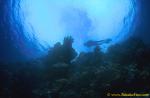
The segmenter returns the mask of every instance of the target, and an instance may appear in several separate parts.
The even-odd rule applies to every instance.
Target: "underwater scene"
[[[112,97],[125,98],[123,97],[132,98],[150,98],[150,11],[150,0],[73,0],[25,0],[27,1],[19,0],[0,0],[0,98],[107,98]]]

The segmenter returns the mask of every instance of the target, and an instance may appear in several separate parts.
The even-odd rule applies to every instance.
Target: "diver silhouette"
[[[90,40],[84,43],[84,46],[89,47],[91,47],[100,45],[109,43],[113,40],[111,39],[106,39],[104,40],[96,41]]]

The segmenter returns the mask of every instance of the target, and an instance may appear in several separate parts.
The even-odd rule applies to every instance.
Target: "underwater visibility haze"
[[[150,0],[0,0],[0,98],[107,98],[117,93],[115,97],[124,98],[123,93],[136,95],[139,94],[137,98],[150,97],[150,10]]]
[[[31,39],[33,35],[34,36],[40,44],[46,48],[51,47],[57,42],[62,42],[65,36],[72,36],[74,40],[73,47],[79,52],[92,50],[90,49],[85,47],[84,44],[86,41],[91,40],[97,41],[107,39],[112,39],[112,40],[111,44],[116,43],[127,38],[133,34],[130,34],[134,27],[135,23],[135,15],[137,14],[137,10],[136,1],[132,0],[88,0],[84,1],[78,0],[62,0],[64,1],[56,0],[44,0],[46,1],[40,0],[27,0],[21,2],[22,9],[21,9],[24,14],[25,18],[26,28],[27,31],[30,31],[30,34],[28,34],[27,38]],[[109,45],[104,46],[107,48],[108,46]],[[34,30],[34,32],[31,31]]]
[[[109,46],[124,40],[133,35],[133,32],[136,26],[137,21],[138,9],[138,4],[136,0],[88,0],[84,1],[76,0],[62,0],[64,1],[56,0],[32,0],[20,1],[22,0],[10,1],[8,0],[7,4],[4,5],[1,2],[2,6],[3,8],[1,10],[2,15],[1,28],[5,30],[2,31],[7,31],[2,27],[11,28],[6,33],[9,37],[2,32],[2,42],[5,41],[10,43],[10,46],[4,45],[2,50],[2,54],[4,53],[3,58],[2,56],[3,61],[11,56],[4,54],[8,51],[4,48],[12,48],[10,54],[15,55],[12,53],[18,53],[17,57],[13,57],[9,60],[20,59],[24,60],[24,58],[31,59],[40,57],[48,52],[49,47],[53,47],[57,42],[63,42],[64,37],[68,36],[72,36],[74,40],[73,47],[79,53],[83,51],[92,51],[94,48],[87,48],[84,44],[90,40],[97,41],[110,39],[113,40],[109,43],[101,45],[101,46],[105,52]],[[5,19],[11,22],[6,23]],[[6,5],[8,8],[3,7]],[[7,1],[2,1],[3,3]]]

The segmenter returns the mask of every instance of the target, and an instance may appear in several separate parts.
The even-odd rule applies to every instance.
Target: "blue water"
[[[1,50],[1,54],[4,54],[0,57],[6,59],[11,58],[18,59],[22,58],[24,61],[24,58],[36,58],[46,54],[48,50],[52,46],[57,42],[63,42],[64,37],[68,36],[72,36],[74,39],[73,47],[78,53],[82,51],[89,51],[93,48],[88,48],[83,45],[86,41],[91,40],[97,41],[109,38],[112,39],[112,42],[108,44],[102,46],[103,50],[105,50],[111,45],[119,42],[131,36],[135,26],[136,26],[136,17],[138,10],[137,11],[138,6],[137,5],[136,0],[91,0],[82,1],[78,0],[73,1],[67,0],[62,1],[58,0],[44,0],[46,1],[40,0],[25,0],[27,1],[13,2],[8,2],[7,7],[5,7],[6,12],[1,18],[1,23],[0,27],[3,32],[1,38],[2,42],[3,42]],[[6,17],[7,16],[9,22],[5,21]]]
[[[32,38],[33,35],[38,40],[40,44],[46,48],[51,47],[57,42],[62,42],[64,37],[67,36],[71,36],[74,38],[74,42],[73,46],[78,52],[91,50],[86,48],[83,44],[85,42],[89,40],[94,40],[96,41],[105,39],[109,38],[113,40],[109,45],[102,46],[107,48],[110,44],[116,43],[129,37],[133,28],[135,16],[137,11],[136,6],[136,1],[132,0],[88,0],[84,1],[78,0],[71,0],[73,1],[67,0],[62,1],[58,0],[44,0],[46,1],[41,0],[35,1],[37,0],[28,0],[22,2],[23,7],[22,8],[23,13],[26,17],[26,22],[25,20],[26,26],[26,30],[31,32],[28,35],[29,38]],[[36,32],[32,32],[33,29]]]

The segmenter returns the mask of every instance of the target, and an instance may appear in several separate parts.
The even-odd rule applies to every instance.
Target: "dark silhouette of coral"
[[[130,92],[128,93],[135,92],[150,92],[150,84],[149,86],[150,78],[150,69],[149,65],[150,57],[150,48],[146,45],[140,40],[132,38],[121,43],[111,46],[106,53],[101,52],[101,47],[96,46],[93,51],[89,52],[81,52],[78,56],[72,46],[73,40],[71,37],[65,37],[63,44],[59,43],[59,42],[54,45],[54,47],[50,48],[47,57],[28,62],[23,62],[12,64],[1,64],[0,75],[0,97],[5,98],[53,98],[100,98],[98,97],[106,98],[108,92]]]
[[[66,37],[66,39],[65,37],[62,45],[59,43],[57,43],[53,46],[55,47],[51,49],[48,54],[47,60],[47,64],[53,64],[61,62],[61,63],[65,63],[70,64],[71,62],[77,55],[76,51],[73,49],[72,45],[73,41],[72,37]]]

